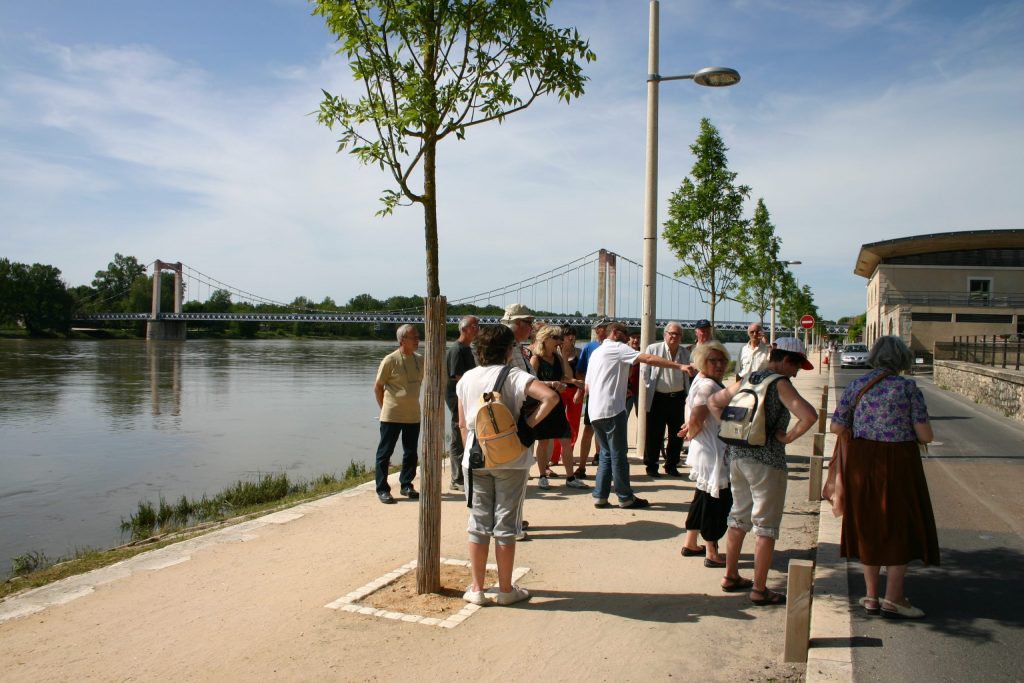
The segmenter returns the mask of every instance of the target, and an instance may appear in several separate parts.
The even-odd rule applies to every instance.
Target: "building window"
[[[1013,320],[1013,315],[989,314],[979,314],[957,313],[957,322],[990,323],[1007,324],[1011,324]]]
[[[968,278],[969,301],[972,303],[989,303],[992,293],[992,278]]]
[[[952,322],[952,313],[930,312],[911,312],[911,320],[914,322]]]

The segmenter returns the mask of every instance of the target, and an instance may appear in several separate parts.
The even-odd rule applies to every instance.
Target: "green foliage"
[[[146,267],[138,262],[134,256],[124,256],[116,252],[114,258],[108,265],[106,270],[97,271],[91,285],[96,291],[97,306],[104,311],[128,311],[137,310],[130,307],[129,297],[137,280],[145,275]]]
[[[151,537],[154,533],[186,527],[190,524],[221,520],[229,516],[260,509],[294,498],[299,498],[328,493],[350,487],[368,479],[372,475],[362,462],[351,462],[341,480],[333,474],[324,474],[309,480],[292,481],[286,473],[260,474],[254,479],[240,480],[212,497],[204,493],[199,500],[192,500],[183,495],[176,503],[170,504],[161,495],[156,506],[148,500],[139,501],[136,511],[121,521],[120,530],[134,540]]]
[[[50,566],[54,562],[41,551],[31,551],[11,559],[11,573],[15,576],[23,576]]]
[[[848,324],[849,328],[845,340],[848,342],[853,342],[861,338],[866,324],[866,314],[867,313],[838,319],[839,324]]]
[[[552,0],[313,0],[313,14],[324,18],[362,91],[352,99],[324,92],[317,118],[320,123],[340,132],[337,151],[347,150],[361,162],[389,172],[394,184],[383,191],[381,215],[390,214],[397,206],[420,202],[424,209],[428,296],[439,296],[436,188],[436,150],[438,142],[450,136],[464,140],[467,128],[497,120],[530,106],[537,98],[550,93],[567,102],[582,95],[586,80],[579,62],[596,59],[588,44],[574,28],[555,28],[545,17]],[[422,171],[423,189],[414,188],[409,179],[418,168]]]
[[[0,323],[24,325],[29,334],[36,335],[45,332],[55,332],[67,334],[70,330],[74,300],[61,277],[61,271],[53,266],[35,263],[31,265],[13,262],[3,257],[0,261]]]
[[[737,174],[729,170],[725,146],[717,129],[705,117],[701,120],[699,137],[690,148],[696,158],[690,177],[684,178],[680,187],[671,197],[669,203],[669,220],[664,224],[663,237],[682,265],[676,275],[691,278],[710,308],[710,319],[714,324],[716,307],[735,286],[746,255],[746,221],[742,218],[743,204],[750,191],[750,187],[735,184]]]
[[[780,288],[779,308],[781,324],[785,327],[796,328],[801,317],[809,314],[819,321],[821,317],[816,306],[811,288],[807,285],[800,286],[788,270],[784,272]]]
[[[747,249],[741,258],[741,267],[739,271],[740,287],[737,297],[746,312],[756,312],[762,325],[772,304],[773,294],[782,278],[786,266],[779,261],[780,240],[775,233],[775,229],[763,200],[759,198],[755,210],[747,235]]]

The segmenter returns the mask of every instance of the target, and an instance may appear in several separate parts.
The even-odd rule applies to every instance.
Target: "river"
[[[30,551],[41,551],[53,559],[80,547],[107,548],[123,541],[118,526],[142,500],[193,498],[216,493],[236,481],[262,473],[284,471],[293,479],[343,472],[353,460],[371,466],[378,436],[378,410],[371,391],[378,360],[395,347],[393,342],[286,340],[190,340],[184,343],[131,340],[0,340],[0,577],[7,572],[9,559]],[[733,354],[740,344],[727,344]]]

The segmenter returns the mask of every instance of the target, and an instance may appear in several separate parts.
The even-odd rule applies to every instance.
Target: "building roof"
[[[855,264],[854,273],[866,278],[870,278],[881,261],[891,257],[943,252],[984,249],[1024,248],[1024,230],[1014,229],[1010,230],[982,230],[939,233],[914,236],[876,242],[862,245]]]

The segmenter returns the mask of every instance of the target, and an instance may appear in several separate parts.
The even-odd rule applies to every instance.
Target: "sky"
[[[304,0],[178,0],[171,2],[44,0],[0,3],[0,258],[57,266],[69,285],[87,284],[117,254],[182,263],[230,285],[278,301],[331,298],[341,304],[364,291],[380,298],[426,292],[422,210],[415,205],[378,218],[381,190],[391,187],[388,176],[337,150],[338,135],[315,122],[322,90],[356,96],[349,69],[329,31]],[[659,234],[670,196],[695,163],[689,148],[705,116],[721,131],[737,181],[752,187],[747,216],[761,197],[768,209],[799,283],[810,285],[821,314],[828,320],[865,311],[865,280],[852,273],[860,244],[934,232],[1024,228],[1024,1],[896,0],[663,0],[660,5],[660,72],[666,77],[713,65],[737,68],[743,81],[731,88],[702,88],[686,80],[661,83],[658,198]],[[604,247],[638,262],[642,257],[649,2],[642,0],[555,0],[548,17],[557,26],[576,26],[598,57],[585,67],[587,94],[569,104],[548,98],[498,124],[470,128],[464,141],[445,140],[439,149],[438,178],[441,290],[451,300],[543,272]],[[671,274],[680,263],[662,241],[657,270]]]

